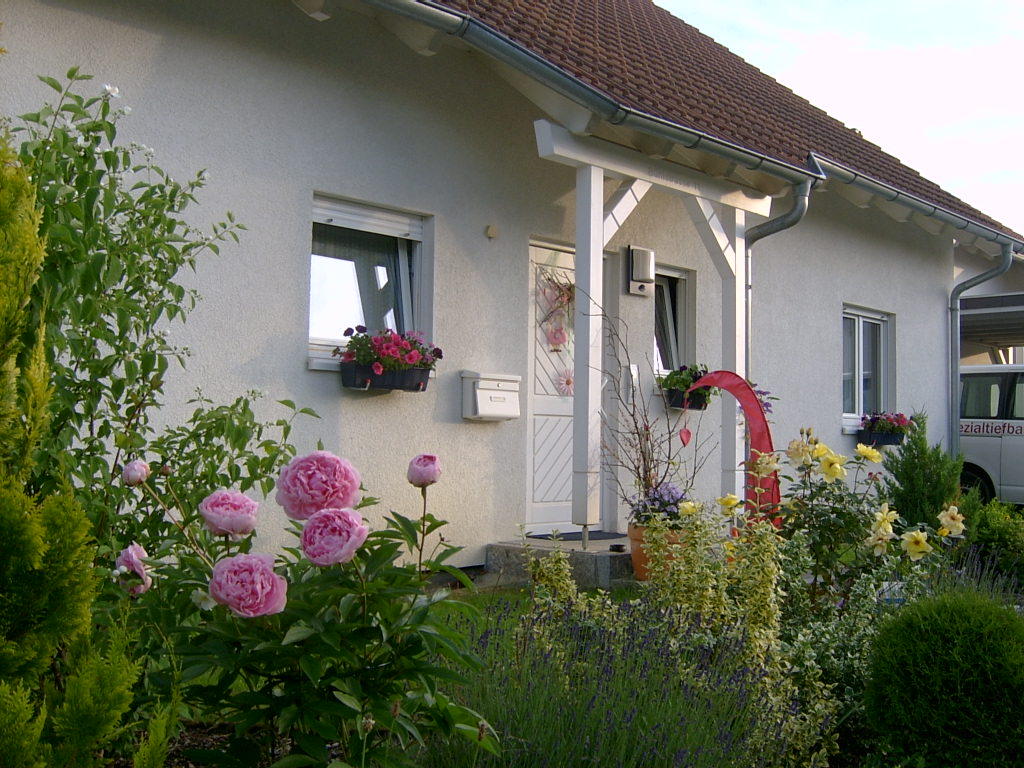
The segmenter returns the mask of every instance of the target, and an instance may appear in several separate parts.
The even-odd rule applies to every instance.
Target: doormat
[[[590,531],[589,536],[589,540],[603,540],[625,538],[625,534],[613,532],[595,531]],[[564,541],[582,541],[582,532],[570,532],[566,533],[558,533],[557,539]],[[527,538],[549,540],[554,538],[554,534],[527,534]]]

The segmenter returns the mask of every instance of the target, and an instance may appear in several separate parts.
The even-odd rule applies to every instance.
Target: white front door
[[[571,522],[572,463],[573,361],[572,307],[568,300],[574,280],[573,255],[570,251],[532,246],[530,250],[531,272],[531,302],[532,350],[528,386],[530,501],[527,508],[526,529],[532,533],[548,533],[556,529],[562,532],[578,530]]]

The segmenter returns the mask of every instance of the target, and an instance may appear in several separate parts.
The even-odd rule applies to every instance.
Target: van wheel
[[[987,503],[995,497],[994,489],[990,480],[986,474],[981,470],[975,467],[969,466],[965,466],[962,470],[960,478],[960,482],[961,490],[966,493],[973,488],[977,488],[982,502]]]

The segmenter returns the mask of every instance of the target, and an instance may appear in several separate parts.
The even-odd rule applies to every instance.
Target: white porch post
[[[683,200],[722,280],[722,368],[747,378],[748,314],[747,306],[749,277],[745,238],[745,214],[742,210],[724,207],[723,214],[731,212],[731,219],[726,226],[712,204],[702,198],[688,197]],[[721,401],[721,472],[723,493],[732,493],[743,497],[744,477],[741,464],[747,456],[739,405],[733,397],[723,397]]]
[[[576,171],[576,233],[574,345],[573,451],[572,506],[572,524],[584,526],[598,525],[600,521],[600,467],[602,352],[603,315],[600,303],[603,292],[602,255],[604,239],[603,208],[603,169],[585,164]]]

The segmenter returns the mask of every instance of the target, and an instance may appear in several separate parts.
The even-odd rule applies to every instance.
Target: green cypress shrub
[[[54,492],[38,496],[26,488],[35,448],[47,427],[50,387],[42,333],[30,334],[30,294],[39,274],[44,251],[38,232],[40,218],[35,208],[35,192],[23,167],[17,163],[6,137],[0,133],[0,296],[0,542],[0,720],[0,768],[36,768],[47,765],[85,768],[106,762],[101,751],[119,734],[122,718],[131,705],[131,689],[140,669],[129,657],[128,638],[123,632],[111,631],[98,648],[91,642],[93,602],[98,588],[94,571],[95,548],[87,518],[64,479],[58,478]],[[57,465],[59,453],[48,457]]]
[[[909,526],[924,524],[935,526],[937,515],[958,497],[960,490],[960,475],[963,457],[951,458],[939,444],[929,446],[927,439],[927,416],[920,412],[913,416],[914,426],[899,447],[886,453],[883,465],[888,474],[886,481],[887,493],[892,508],[896,509]]]
[[[970,588],[961,588],[924,598],[906,606],[881,626],[872,647],[865,697],[867,719],[891,759],[902,759],[931,768],[996,768],[1020,765],[1020,757],[1024,752],[1024,724],[1019,715],[1020,702],[1024,699],[1024,619],[1010,606]]]

